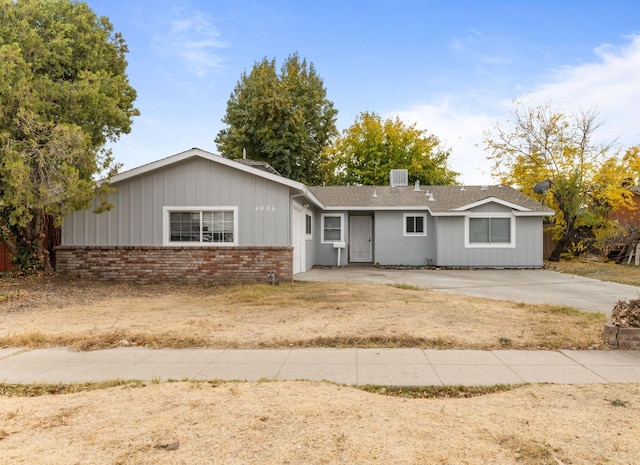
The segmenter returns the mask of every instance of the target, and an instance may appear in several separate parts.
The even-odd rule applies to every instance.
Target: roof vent
[[[487,189],[488,191],[488,185],[482,185],[480,190],[486,191]]]
[[[408,169],[392,169],[390,172],[390,187],[397,187],[408,186]]]
[[[376,190],[374,188],[373,197],[376,198],[378,197]]]
[[[420,182],[421,181],[417,180],[416,179],[414,187],[414,191],[417,192],[421,191],[420,186]]]

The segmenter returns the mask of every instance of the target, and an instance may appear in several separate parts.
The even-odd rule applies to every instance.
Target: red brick
[[[280,282],[292,281],[292,271],[293,251],[292,247],[258,246],[226,248],[200,247],[161,247],[101,246],[89,247],[61,246],[56,249],[57,271],[92,279],[146,282],[159,281],[235,283],[267,282],[267,273],[274,271]]]

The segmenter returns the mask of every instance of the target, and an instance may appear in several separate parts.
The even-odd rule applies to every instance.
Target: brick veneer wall
[[[91,279],[122,281],[151,282],[169,281],[188,282],[214,282],[223,284],[269,282],[272,272],[281,281],[292,281],[293,247],[265,247],[259,246],[237,247],[167,247],[145,246],[61,246],[56,249],[56,271]]]

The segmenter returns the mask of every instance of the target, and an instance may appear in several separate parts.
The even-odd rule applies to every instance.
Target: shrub
[[[636,299],[632,299],[628,301],[619,300],[615,305],[612,311],[612,321],[614,325],[625,327],[640,327],[640,298]]]

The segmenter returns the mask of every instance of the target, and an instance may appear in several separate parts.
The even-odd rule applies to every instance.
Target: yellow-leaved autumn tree
[[[640,186],[640,144],[627,148],[627,149],[623,157],[623,163],[625,167],[626,171],[626,178],[630,186]]]
[[[323,154],[326,183],[338,185],[350,184],[383,185],[388,183],[390,169],[407,169],[410,183],[417,181],[425,185],[449,185],[454,184],[459,173],[450,169],[448,165],[450,151],[444,148],[437,137],[419,129],[415,125],[407,125],[398,118],[383,120],[377,113],[363,112],[357,118],[354,124],[343,132]]]
[[[512,118],[507,128],[497,124],[492,130],[485,133],[485,149],[490,153],[488,159],[493,161],[492,173],[502,184],[511,185],[544,202],[556,211],[552,224],[554,237],[558,242],[549,259],[556,262],[564,254],[571,254],[584,248],[584,235],[580,233],[586,231],[599,243],[618,233],[618,224],[609,217],[612,210],[622,208],[633,208],[627,175],[629,164],[614,148],[614,143],[600,143],[594,135],[600,126],[596,110],[581,111],[568,115],[545,104],[534,107],[527,107],[516,101],[516,108],[512,113]],[[547,190],[542,193],[534,192],[534,186],[542,181],[549,181]],[[634,158],[630,151],[628,158]]]

